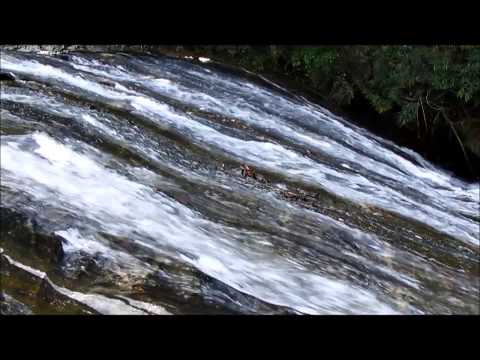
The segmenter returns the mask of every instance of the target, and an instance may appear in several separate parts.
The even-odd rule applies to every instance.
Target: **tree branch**
[[[454,125],[451,121],[446,114],[445,110],[442,110],[442,113],[444,118],[450,126],[456,138],[460,145],[462,150],[467,164],[472,174],[474,174],[474,172],[470,162],[468,158],[468,156],[462,141],[461,140],[456,130]]]

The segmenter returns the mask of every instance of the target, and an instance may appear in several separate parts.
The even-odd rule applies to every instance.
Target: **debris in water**
[[[251,177],[256,180],[257,178],[255,170],[247,165],[243,164],[242,166],[241,164],[241,172],[242,176],[247,177]]]
[[[300,196],[299,195],[293,192],[288,191],[284,191],[283,194],[286,198],[295,199],[296,199]]]

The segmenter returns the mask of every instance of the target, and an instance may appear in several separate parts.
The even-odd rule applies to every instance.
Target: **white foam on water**
[[[82,114],[81,117],[84,120],[88,123],[108,134],[114,136],[118,135],[115,130],[113,130],[109,127],[103,124],[96,119],[92,116],[88,114]]]
[[[389,164],[402,166],[403,170],[412,171],[417,177],[429,179],[440,184],[451,184],[452,177],[437,169],[416,153],[411,150],[400,147],[387,140],[382,139],[371,134],[367,134],[365,130],[340,119],[327,110],[305,100],[305,104],[299,104],[242,79],[238,81],[227,76],[220,78],[215,74],[208,74],[202,69],[196,69],[183,71],[187,73],[195,75],[199,81],[188,83],[193,86],[205,82],[212,82],[217,86],[221,84],[221,89],[226,91],[218,91],[216,100],[223,105],[218,107],[209,107],[209,110],[238,117],[245,121],[250,122],[263,126],[270,123],[269,119],[274,119],[274,126],[284,126],[288,124],[284,117],[286,113],[296,117],[306,116],[313,122],[323,128],[327,128],[356,146],[365,149],[386,160]],[[177,98],[181,97],[182,101],[195,105],[193,94],[198,97],[198,89],[189,89],[183,90],[176,84],[171,89],[165,88],[165,95],[172,95]],[[422,166],[417,166],[388,149],[382,148],[381,144],[386,144],[402,153],[405,153],[415,158]],[[277,116],[273,117],[251,103],[249,99],[259,99],[257,103],[274,104],[271,108]],[[330,138],[330,142],[335,145],[337,156],[349,155],[347,149]],[[290,132],[282,132],[296,138],[297,135]],[[288,91],[269,81],[267,81],[284,91]],[[308,137],[316,138],[313,133],[308,133]],[[375,167],[369,167],[370,171],[375,171]],[[202,88],[203,92],[212,87]],[[299,128],[293,127],[297,133]],[[209,106],[208,103],[201,106]],[[356,153],[357,157],[362,155]],[[175,75],[180,78],[180,74]],[[363,156],[365,160],[369,159]],[[248,93],[245,89],[249,89]]]
[[[347,177],[342,173],[319,164],[280,145],[266,142],[252,141],[246,141],[222,134],[214,129],[172,111],[169,106],[147,98],[137,97],[132,104],[136,109],[150,117],[154,120],[174,126],[182,132],[194,132],[193,138],[217,146],[227,153],[232,153],[235,157],[244,159],[250,163],[261,168],[269,168],[274,171],[301,178],[310,183],[321,186],[338,195],[364,203],[380,206],[408,217],[412,217],[436,228],[443,232],[475,245],[480,242],[477,235],[478,224],[472,221],[449,214],[447,205],[452,203],[443,204],[441,199],[433,198],[432,204],[444,206],[446,210],[440,210],[427,203],[422,202],[422,199],[413,199],[387,186],[377,186],[366,178],[356,174],[351,174]],[[457,205],[461,210],[467,213],[473,213],[477,210],[474,203],[468,209],[463,202]],[[337,179],[345,179],[341,183],[337,180],[330,180],[326,175],[330,175]],[[365,193],[361,188],[370,189],[371,193]],[[476,193],[474,188],[469,191]],[[432,195],[438,195],[437,190]]]
[[[99,221],[106,230],[115,235],[152,239],[159,245],[169,245],[196,255],[187,260],[206,273],[237,289],[272,303],[290,307],[307,313],[397,313],[394,309],[377,299],[375,295],[363,289],[298,268],[274,253],[263,250],[240,247],[234,239],[237,235],[226,227],[209,222],[182,205],[137,183],[132,182],[120,175],[107,169],[96,160],[78,152],[42,133],[36,133],[30,136],[21,136],[7,139],[1,146],[2,185],[15,188],[28,193],[35,198],[54,205],[67,204],[79,215]],[[65,231],[60,233],[68,239],[72,246],[84,247],[94,252],[101,251],[112,254],[111,250],[93,245],[73,231]],[[19,142],[25,145],[35,142],[33,153],[14,145]],[[90,298],[81,297],[83,302]]]
[[[141,95],[131,95],[135,92],[118,93],[77,76],[73,76],[53,67],[35,62],[11,62],[8,57],[4,65],[8,70],[31,73],[44,78],[54,78],[113,99],[126,101],[142,112],[152,115],[157,120],[156,111],[168,116],[160,120],[176,126],[183,124],[182,129],[195,130],[194,138],[199,138],[206,143],[212,143],[237,156],[263,167],[270,166],[273,170],[296,176],[326,188],[330,191],[353,200],[383,207],[400,213],[405,216],[416,218],[449,234],[474,244],[478,244],[477,230],[478,224],[467,219],[460,219],[447,213],[450,208],[455,211],[475,216],[478,211],[474,201],[479,197],[479,190],[474,187],[466,189],[452,185],[444,174],[434,173],[428,169],[421,170],[410,162],[394,154],[393,158],[415,177],[401,178],[398,171],[391,169],[389,177],[394,174],[398,181],[417,183],[416,189],[424,193],[432,204],[443,207],[445,211],[440,211],[427,204],[420,203],[421,199],[411,199],[384,185],[379,186],[363,176],[351,173],[342,184],[326,179],[326,173],[338,178],[344,178],[343,174],[306,159],[280,146],[262,142],[245,142],[218,132],[189,118],[177,115],[165,105]],[[287,129],[281,130],[313,146],[317,146],[327,152],[331,143]],[[335,152],[348,155],[350,161],[363,164],[371,163],[369,169],[381,169],[384,165],[344,149],[340,152],[336,145]],[[193,98],[206,100],[210,107],[229,107],[209,95],[198,93]],[[256,117],[252,109],[243,110],[234,106],[235,115],[247,119]],[[442,191],[432,189],[424,183],[418,183],[420,179],[427,179],[448,187]],[[338,122],[344,133],[358,139],[359,135]],[[454,201],[459,193],[471,200],[467,203]],[[284,122],[270,119],[273,127],[282,128]],[[181,90],[181,100],[193,96],[187,91]],[[175,86],[163,80],[161,86]],[[370,189],[370,193],[362,192],[361,188]],[[265,118],[260,120],[264,123],[268,123]],[[363,137],[364,142],[372,142]],[[424,210],[411,210],[417,207]],[[425,217],[424,212],[431,213]],[[383,175],[389,172],[385,170]]]
[[[143,277],[151,271],[149,266],[131,255],[122,251],[112,249],[108,244],[104,244],[100,238],[92,235],[85,235],[75,228],[66,228],[68,229],[55,231],[55,233],[63,238],[63,248],[66,254],[72,253],[83,252],[92,255],[92,256],[101,255],[102,258],[110,260],[110,265],[115,265],[114,271],[119,275]]]
[[[232,116],[260,127],[269,129],[288,138],[315,148],[327,153],[333,157],[354,162],[374,173],[378,173],[382,176],[402,183],[413,182],[418,190],[426,195],[430,199],[442,198],[456,191],[472,193],[478,199],[478,186],[470,190],[468,185],[457,180],[437,169],[411,150],[399,147],[385,140],[370,136],[363,136],[357,128],[352,128],[330,116],[328,111],[319,112],[311,107],[294,104],[253,85],[248,86],[253,90],[255,96],[266,98],[266,102],[274,104],[280,102],[283,106],[275,106],[278,116],[273,116],[265,113],[245,100],[241,98],[242,94],[230,91],[221,96],[222,92],[217,90],[215,98],[206,94],[204,89],[199,92],[176,83],[165,83],[158,87],[147,82],[144,85],[183,102],[198,106],[226,116]],[[345,138],[352,146],[359,147],[383,160],[381,162],[345,147],[331,138],[322,137],[292,125],[280,115],[285,113],[295,116],[309,116],[312,120],[318,122],[318,126],[332,130],[341,138]],[[388,149],[382,148],[382,143],[389,143],[390,147],[415,158],[422,166],[416,165]],[[478,209],[474,209],[471,204],[454,204],[456,210],[476,213]],[[217,82],[226,80],[220,79],[216,76],[207,76],[202,72],[193,72],[198,76],[199,80],[206,79]],[[446,191],[431,188],[430,183],[446,187]],[[237,82],[231,81],[227,84],[231,87],[238,86]],[[405,171],[407,175],[398,170]]]
[[[15,72],[23,74],[30,74],[45,79],[52,79],[65,82],[83,89],[90,91],[103,93],[111,97],[115,97],[116,93],[109,91],[107,87],[102,86],[97,83],[87,80],[79,75],[77,76],[67,73],[49,65],[42,64],[36,61],[16,61],[8,56],[2,56],[2,68]]]

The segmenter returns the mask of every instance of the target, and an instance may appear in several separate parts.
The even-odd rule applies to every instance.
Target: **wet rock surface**
[[[33,314],[32,310],[24,304],[16,300],[9,295],[4,293],[0,293],[0,315],[29,315]]]
[[[2,240],[2,246],[6,247],[9,246],[16,248],[21,248],[31,252],[36,256],[50,263],[59,263],[62,259],[64,254],[62,244],[62,238],[52,233],[48,233],[38,225],[35,219],[14,210],[0,206],[0,237]]]
[[[8,81],[15,81],[16,79],[16,78],[13,73],[9,72],[0,72],[0,80],[1,82]]]

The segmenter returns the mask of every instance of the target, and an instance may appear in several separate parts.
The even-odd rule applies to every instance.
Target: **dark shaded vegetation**
[[[478,179],[480,172],[480,54],[480,46],[357,46],[318,46],[312,47],[290,46],[203,46],[185,47],[184,49],[204,54],[213,58],[241,66],[252,71],[291,79],[308,89],[332,106],[349,114],[352,119],[373,130],[421,153],[430,160],[470,179]]]

